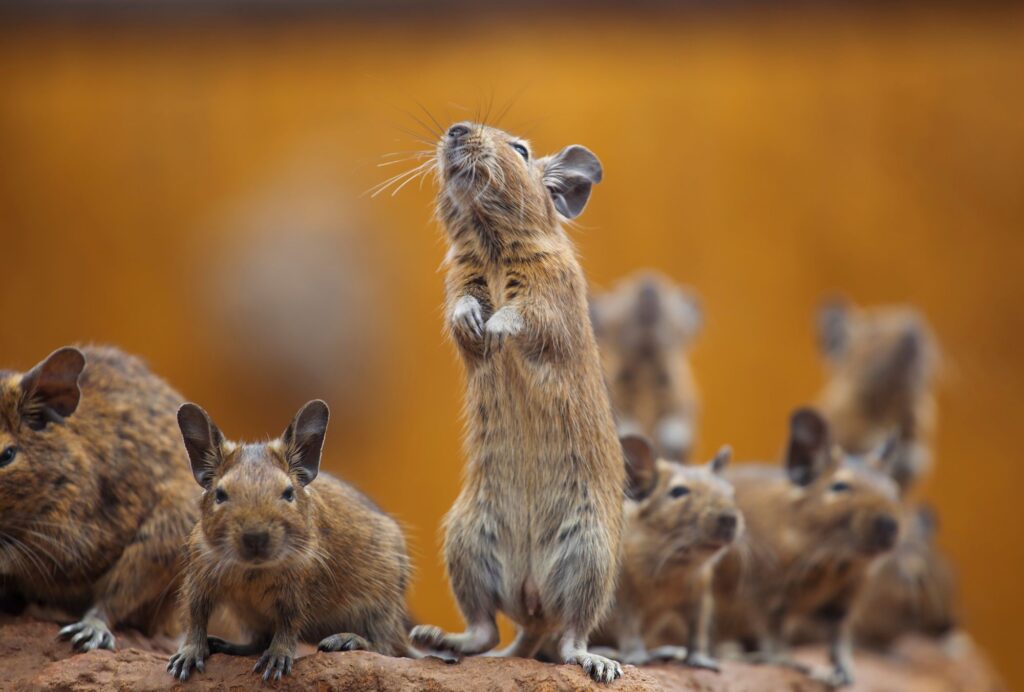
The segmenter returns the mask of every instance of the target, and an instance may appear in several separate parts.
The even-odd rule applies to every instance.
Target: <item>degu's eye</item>
[[[677,486],[670,489],[669,495],[674,498],[679,498],[687,495],[690,493],[690,489],[685,486]]]
[[[228,497],[227,493],[223,489],[218,487],[215,491],[215,496],[214,496],[216,504],[221,504],[227,501]]]
[[[512,148],[516,150],[524,159],[525,161],[529,161],[529,153],[527,149],[524,145],[517,142],[511,143]]]
[[[830,486],[830,490],[836,493],[847,492],[851,490],[851,486],[847,482],[843,481],[836,481]]]
[[[0,468],[8,465],[13,461],[17,454],[18,448],[14,446],[7,446],[0,454]]]
[[[291,485],[284,490],[282,495],[282,499],[288,502],[293,502],[295,498],[295,494],[294,489]]]

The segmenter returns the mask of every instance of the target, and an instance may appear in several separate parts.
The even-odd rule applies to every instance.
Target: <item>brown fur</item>
[[[824,307],[818,317],[822,349],[830,364],[830,378],[821,396],[822,407],[841,445],[852,453],[865,454],[893,435],[899,440],[894,473],[905,498],[931,466],[931,446],[936,417],[935,397],[932,388],[939,350],[928,324],[920,313],[908,307],[881,307],[863,309],[836,303]],[[893,554],[886,557],[871,577],[865,600],[885,607],[868,611],[854,624],[855,638],[880,646],[909,631],[933,636],[942,635],[955,622],[956,594],[947,560],[929,537],[921,534],[918,521],[912,521]],[[912,517],[916,511],[910,506],[904,512]]]
[[[934,519],[925,508],[910,506],[903,511],[905,529],[893,553],[885,557],[871,576],[853,614],[853,635],[858,644],[877,649],[888,649],[901,635],[913,633],[939,638],[947,637],[958,628],[959,620],[956,593],[956,582],[952,566],[938,550],[934,543]]]
[[[820,397],[820,406],[833,431],[837,443],[851,454],[865,454],[878,447],[893,435],[897,436],[901,449],[893,472],[904,494],[931,466],[930,449],[936,414],[932,385],[938,355],[934,337],[924,318],[915,310],[904,307],[883,307],[864,309],[834,303],[824,307],[819,314],[820,344],[829,364],[830,377]]]
[[[15,457],[0,469],[0,590],[24,599],[62,608],[84,619],[61,632],[80,648],[114,648],[110,625],[130,625],[151,633],[177,631],[173,600],[179,581],[181,546],[196,520],[195,489],[186,467],[174,416],[181,397],[137,359],[111,347],[62,348],[28,373],[0,372],[0,449],[17,448]]]
[[[261,445],[226,442],[218,429],[198,407],[188,403],[179,415],[196,476],[205,489],[201,502],[201,518],[188,541],[188,561],[182,594],[190,624],[186,640],[167,668],[184,681],[193,667],[202,670],[209,652],[248,655],[264,652],[256,668],[265,668],[264,679],[288,674],[298,641],[319,644],[320,650],[369,650],[390,655],[407,654],[405,591],[411,573],[404,538],[397,523],[351,486],[317,471],[327,420],[327,406],[318,400],[303,408],[281,438]],[[250,644],[238,645],[207,637],[207,622],[216,606],[225,607],[251,636]]]
[[[653,440],[659,457],[670,460],[686,461],[694,445],[699,404],[697,390],[687,353],[700,328],[701,310],[695,297],[666,277],[653,272],[643,271],[622,279],[613,289],[592,299],[591,312],[604,366],[604,370],[620,434],[641,434]]]
[[[728,474],[747,524],[747,539],[727,553],[716,573],[717,633],[720,640],[739,640],[755,644],[763,660],[784,661],[783,640],[785,625],[794,618],[810,618],[828,630],[833,670],[821,677],[833,684],[848,684],[852,679],[848,615],[872,565],[897,541],[898,488],[891,478],[872,467],[844,456],[833,449],[824,419],[810,409],[800,409],[793,416],[785,469],[750,465],[737,467]]]
[[[437,163],[440,182],[438,209],[450,246],[446,260],[447,328],[465,364],[467,380],[466,414],[468,463],[461,492],[445,521],[445,556],[452,589],[470,628],[461,635],[446,634],[435,627],[419,627],[412,634],[418,646],[466,655],[486,652],[499,641],[495,615],[500,609],[520,626],[519,638],[504,654],[532,656],[547,636],[558,636],[563,661],[579,663],[597,679],[609,680],[622,673],[617,663],[586,653],[587,636],[606,611],[614,591],[622,524],[623,462],[587,310],[587,286],[572,243],[560,225],[559,214],[578,214],[601,170],[594,157],[580,147],[570,147],[554,157],[527,161],[512,145],[527,147],[526,143],[500,130],[476,124],[457,124],[438,146]]]
[[[743,518],[736,505],[732,486],[720,475],[732,454],[726,447],[707,465],[687,466],[661,459],[655,461],[653,449],[641,438],[625,438],[624,443],[630,463],[631,498],[626,500],[623,560],[614,605],[594,639],[595,643],[615,646],[621,661],[637,665],[663,658],[676,658],[696,667],[717,669],[717,664],[709,655],[709,636],[713,608],[712,577],[715,566],[726,550],[743,532]],[[675,635],[668,640],[676,644],[686,641],[686,648],[662,644],[652,651],[647,649],[665,641],[656,635],[668,619]]]

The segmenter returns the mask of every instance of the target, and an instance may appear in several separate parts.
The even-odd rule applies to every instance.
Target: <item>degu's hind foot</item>
[[[330,652],[352,651],[359,650],[370,650],[370,643],[365,638],[353,633],[339,633],[327,637],[320,641],[317,647],[319,651]]]
[[[853,675],[848,668],[840,667],[816,668],[810,669],[807,673],[808,677],[822,683],[831,688],[837,688],[852,685],[854,681]]]
[[[620,664],[615,660],[589,652],[584,649],[565,658],[563,662],[567,664],[575,664],[581,666],[586,674],[598,682],[610,682],[622,676],[623,672]]]
[[[410,633],[410,639],[415,646],[428,652],[440,652],[463,656],[477,655],[493,649],[499,641],[499,632],[494,622],[471,625],[465,632],[458,634],[445,633],[441,628],[431,625],[421,625],[414,628]]]
[[[681,662],[687,659],[688,653],[688,648],[680,646],[664,645],[647,651],[647,662]]]
[[[594,653],[588,652],[585,639],[580,639],[572,631],[563,636],[559,646],[559,650],[563,663],[579,665],[593,679],[598,682],[610,682],[622,676],[623,672],[621,666],[617,661]]]
[[[81,621],[67,626],[59,630],[58,637],[63,640],[69,640],[75,649],[82,652],[98,649],[114,650],[116,643],[115,638],[104,619],[94,614],[87,614]]]
[[[709,670],[716,672],[721,672],[721,666],[717,660],[707,654],[693,651],[683,659],[684,665],[691,667]]]

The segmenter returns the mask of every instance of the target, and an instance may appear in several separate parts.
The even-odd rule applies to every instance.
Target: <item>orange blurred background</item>
[[[6,15],[0,25],[0,146],[1,366],[24,369],[67,341],[110,342],[142,355],[189,398],[201,402],[232,438],[279,434],[301,402],[320,396],[333,406],[325,466],[358,485],[406,524],[418,569],[410,600],[417,619],[455,628],[459,623],[439,561],[438,522],[456,495],[463,461],[460,444],[461,373],[453,348],[442,339],[442,235],[431,219],[432,185],[410,185],[394,197],[363,194],[403,165],[379,167],[386,153],[423,149],[420,102],[445,124],[514,102],[502,125],[531,138],[537,152],[582,142],[602,157],[606,175],[573,233],[592,284],[602,288],[632,269],[655,266],[699,291],[707,320],[693,359],[704,402],[700,456],[729,441],[740,459],[776,458],[791,407],[814,399],[824,379],[813,332],[814,307],[837,291],[863,305],[909,301],[928,314],[947,358],[941,386],[936,471],[923,492],[941,512],[941,542],[960,568],[967,626],[1014,688],[1024,686],[1019,627],[1024,618],[1024,549],[1019,541],[1024,465],[1016,456],[1024,405],[1019,338],[1024,337],[1024,175],[1024,11],[1019,9],[710,11],[494,11],[476,16],[456,5],[427,13],[281,12],[269,15],[175,13]]]

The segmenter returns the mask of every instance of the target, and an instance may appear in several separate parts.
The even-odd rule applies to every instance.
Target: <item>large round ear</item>
[[[78,382],[86,363],[85,355],[78,349],[73,347],[65,347],[55,351],[23,376],[19,385],[22,393],[20,412],[23,421],[33,430],[41,430],[49,423],[59,423],[73,414],[79,405],[81,394]]]
[[[710,468],[712,472],[717,475],[721,474],[731,461],[732,457],[732,448],[728,445],[723,445],[710,462]]]
[[[185,403],[178,409],[177,416],[178,422],[194,476],[199,485],[206,489],[210,488],[222,459],[221,448],[224,438],[220,430],[204,410],[194,403]]]
[[[624,453],[627,476],[627,496],[634,500],[642,500],[653,491],[656,484],[656,455],[650,442],[644,437],[637,435],[627,435],[620,438],[620,443]]]
[[[849,309],[846,301],[840,298],[832,298],[822,303],[818,310],[817,321],[819,347],[823,355],[830,359],[839,358],[845,351],[848,341],[848,327]]]
[[[594,154],[581,145],[570,145],[558,153],[542,160],[543,170],[543,181],[559,214],[568,219],[573,219],[580,215],[585,207],[590,195],[592,185],[601,182],[603,175],[602,165]]]
[[[886,439],[867,454],[867,466],[889,476],[904,490],[910,483],[916,475],[911,458],[912,451],[906,441],[901,438],[899,432],[891,432]]]
[[[815,480],[831,463],[831,447],[828,426],[821,414],[811,408],[798,408],[790,417],[790,435],[787,447],[785,462],[787,474],[792,482],[799,486],[806,486]]]
[[[282,437],[290,467],[297,475],[303,487],[313,481],[318,474],[322,450],[329,418],[329,408],[323,400],[312,400],[302,407],[286,430]]]

